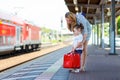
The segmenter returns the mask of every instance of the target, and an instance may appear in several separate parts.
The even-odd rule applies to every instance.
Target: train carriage
[[[14,50],[14,46],[15,36],[16,35],[15,32],[15,26],[11,24],[3,23],[1,21],[0,26],[0,55],[2,55],[3,54]]]
[[[0,14],[0,55],[6,54],[11,52],[18,51],[18,50],[21,51],[25,51],[27,52],[32,50],[39,49],[41,44],[41,37],[39,36],[41,36],[40,32],[41,34],[41,30],[40,27],[38,27],[21,19],[17,17],[13,16],[8,16],[8,14],[6,18],[6,13],[4,16],[2,13],[2,17]]]

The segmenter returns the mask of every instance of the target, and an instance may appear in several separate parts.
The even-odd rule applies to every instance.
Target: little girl
[[[81,55],[82,54],[83,46],[81,43],[83,39],[82,31],[83,29],[83,25],[81,24],[79,25],[75,25],[75,26],[73,30],[74,36],[73,43],[72,52],[76,52]],[[80,69],[73,69],[72,72],[79,72]]]

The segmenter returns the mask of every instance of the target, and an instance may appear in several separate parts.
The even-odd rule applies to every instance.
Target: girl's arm
[[[72,46],[72,52],[76,51],[75,50],[74,46],[73,48]]]

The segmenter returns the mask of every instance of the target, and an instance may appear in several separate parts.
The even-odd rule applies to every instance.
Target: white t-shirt
[[[83,36],[84,35],[80,34],[79,35],[74,37],[73,40],[73,47],[76,47],[79,42],[82,42],[83,38]],[[79,48],[76,48],[76,50],[83,50],[83,46]]]

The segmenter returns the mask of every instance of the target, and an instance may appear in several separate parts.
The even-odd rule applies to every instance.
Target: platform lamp
[[[61,40],[62,42],[62,37],[63,37],[62,33],[63,23],[63,17],[61,17],[61,29],[60,34],[61,32],[60,37],[61,35]]]
[[[75,6],[75,11],[78,12],[79,10],[78,6]]]
[[[75,5],[75,11],[78,12],[79,9],[77,4],[78,4],[77,0],[73,0],[73,4]],[[76,14],[77,14],[78,13],[76,13]]]

